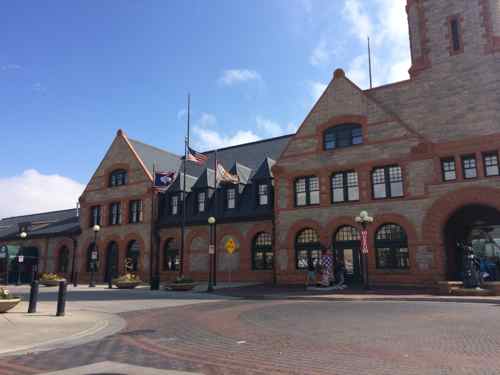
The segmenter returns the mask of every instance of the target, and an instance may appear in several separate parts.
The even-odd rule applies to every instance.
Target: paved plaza
[[[11,354],[3,354],[0,360],[0,375],[16,374],[172,374],[185,372],[199,374],[484,374],[500,374],[500,321],[497,317],[500,305],[488,300],[481,303],[447,302],[429,296],[427,300],[403,300],[402,296],[378,296],[380,300],[372,300],[374,295],[367,295],[367,301],[360,294],[357,301],[347,295],[315,294],[296,291],[263,294],[266,290],[253,287],[220,290],[219,294],[193,293],[152,292],[145,288],[131,291],[108,290],[101,286],[94,290],[79,288],[70,291],[67,317],[61,318],[61,324],[72,326],[70,320],[87,314],[113,322],[116,326],[71,340],[71,329],[67,335],[68,344],[41,346]],[[42,290],[41,297],[44,314],[48,319],[54,291]],[[19,311],[2,317],[22,320]],[[60,318],[50,317],[52,324]],[[4,347],[6,335],[1,335]]]

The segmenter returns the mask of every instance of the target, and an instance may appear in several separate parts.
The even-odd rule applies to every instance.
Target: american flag
[[[361,245],[362,249],[361,249],[363,254],[368,254],[368,239],[367,241],[368,234],[367,230],[362,230],[361,233]]]
[[[206,163],[208,159],[208,157],[204,154],[198,152],[189,147],[188,146],[188,151],[187,160],[193,161],[195,163],[199,165],[202,165]]]

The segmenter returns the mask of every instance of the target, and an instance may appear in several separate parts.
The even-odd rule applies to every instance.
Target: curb
[[[0,358],[10,356],[14,356],[23,355],[40,352],[63,348],[65,349],[85,344],[93,341],[100,340],[106,337],[114,334],[122,330],[126,325],[126,321],[118,315],[99,312],[99,313],[88,310],[75,310],[78,311],[88,311],[93,313],[96,317],[97,322],[94,326],[70,336],[50,340],[32,345],[21,346],[0,352]]]
[[[294,300],[317,301],[315,300],[324,301],[333,301],[337,302],[345,301],[354,302],[352,301],[383,302],[391,301],[398,302],[442,302],[465,303],[480,303],[500,305],[500,299],[494,298],[487,298],[483,297],[479,298],[449,297],[441,296],[432,297],[420,296],[422,297],[414,296],[344,296],[317,296],[311,295],[311,296],[263,295],[262,296],[248,297],[244,297],[244,299],[254,299],[273,300]]]

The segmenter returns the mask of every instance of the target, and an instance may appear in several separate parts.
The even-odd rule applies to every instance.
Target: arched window
[[[170,237],[165,243],[164,247],[163,266],[163,270],[168,271],[175,271],[179,270],[180,264],[180,260],[178,247],[174,239]]]
[[[57,267],[57,272],[63,274],[68,272],[69,268],[69,252],[68,247],[65,246],[61,247],[58,254]]]
[[[252,245],[252,268],[255,270],[264,270],[273,268],[273,256],[272,239],[271,234],[264,232],[260,232],[254,237]]]
[[[113,171],[110,175],[109,182],[109,186],[111,187],[125,185],[127,184],[127,171],[122,169],[120,169]]]
[[[87,252],[87,257],[86,268],[87,272],[91,272],[92,268],[92,264],[96,264],[95,265],[94,271],[98,272],[99,259],[99,255],[97,246],[93,243],[88,247]]]
[[[337,125],[326,130],[323,134],[323,142],[325,150],[330,150],[338,148],[348,147],[354,145],[363,144],[362,128],[360,124],[343,124],[341,125]]]
[[[377,268],[402,269],[409,268],[409,254],[407,237],[406,233],[402,227],[396,224],[384,224],[376,231],[375,242]]]
[[[296,268],[300,270],[306,270],[311,263],[315,268],[320,259],[321,255],[321,246],[318,234],[315,230],[310,228],[306,228],[297,234],[295,243],[296,259]]]
[[[339,228],[336,233],[335,238],[335,242],[357,241],[360,241],[360,234],[358,229],[352,226],[347,225]]]
[[[138,271],[140,252],[140,246],[138,241],[134,240],[132,240],[131,242],[130,240],[127,250],[127,262],[129,269],[128,271],[132,272],[136,272]]]

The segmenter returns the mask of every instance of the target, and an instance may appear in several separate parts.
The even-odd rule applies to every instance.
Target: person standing
[[[305,287],[308,288],[311,281],[314,287],[316,284],[316,269],[317,265],[314,261],[312,257],[309,257],[308,262],[307,274],[306,279]]]
[[[324,250],[322,256],[321,265],[322,263],[322,276],[321,285],[325,287],[329,287],[331,282],[333,278],[333,256],[331,250]]]

